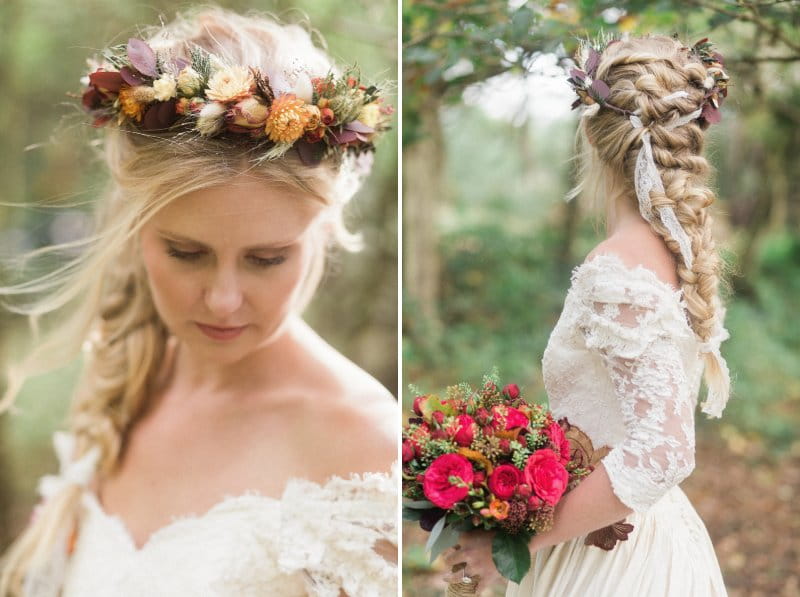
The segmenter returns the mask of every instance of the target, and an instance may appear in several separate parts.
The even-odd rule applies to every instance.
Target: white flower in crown
[[[252,93],[255,82],[252,72],[247,68],[240,66],[230,66],[218,70],[211,78],[205,95],[210,99],[222,102],[233,102],[243,99]]]
[[[201,110],[198,116],[196,127],[199,133],[204,136],[211,136],[221,131],[224,124],[224,116],[227,110],[223,104],[216,102],[208,102]]]
[[[176,96],[177,90],[177,84],[175,78],[170,74],[165,74],[153,82],[153,89],[155,92],[155,99],[159,101],[166,101]]]
[[[177,82],[178,88],[183,95],[189,97],[195,96],[200,91],[201,79],[200,74],[190,66],[185,66],[178,75]]]

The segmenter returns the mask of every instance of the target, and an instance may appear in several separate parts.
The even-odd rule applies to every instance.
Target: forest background
[[[86,59],[113,43],[124,43],[138,32],[136,27],[171,20],[177,10],[191,8],[199,3],[177,3],[164,0],[133,1],[85,0],[66,2],[51,0],[3,0],[0,4],[0,154],[0,260],[16,256],[29,249],[82,236],[87,232],[91,204],[99,197],[107,179],[106,169],[89,142],[100,137],[80,108],[80,100],[67,97],[67,92],[81,93],[80,79],[87,71]],[[313,327],[326,339],[395,393],[397,386],[397,290],[397,166],[398,126],[395,118],[392,131],[381,139],[372,175],[348,208],[348,227],[363,234],[365,249],[358,253],[335,252],[331,257],[327,274],[306,316]],[[36,479],[57,469],[50,438],[54,430],[62,426],[80,361],[71,366],[34,379],[22,390],[15,413],[0,415],[0,552],[27,522],[36,499]],[[323,35],[332,56],[341,67],[359,66],[366,80],[391,82],[384,90],[386,101],[397,108],[398,55],[397,4],[396,0],[279,0],[259,1],[217,0],[215,5],[241,12],[256,10],[270,12],[286,22],[307,21]],[[25,322],[0,309],[0,366],[19,353],[26,341]],[[0,284],[9,279],[12,271],[0,269]],[[8,207],[9,203],[22,203],[26,208]]]
[[[615,34],[675,33],[688,45],[709,36],[724,57],[731,84],[721,123],[709,129],[707,154],[716,171],[715,235],[730,270],[727,321],[731,337],[722,347],[734,377],[733,396],[721,421],[698,416],[697,468],[682,486],[708,526],[731,596],[800,595],[800,517],[792,501],[800,489],[800,320],[797,316],[800,291],[800,5],[795,1],[521,1],[406,0],[403,6],[403,257],[403,381],[429,393],[461,380],[476,383],[495,364],[505,383],[517,382],[529,399],[546,402],[539,363],[548,338],[560,312],[572,270],[605,234],[592,206],[562,200],[574,181],[571,159],[577,116],[569,107],[575,96],[566,83],[566,69],[579,37],[596,36],[601,30]],[[423,550],[425,534],[409,522],[404,531],[404,593],[418,597],[442,594],[442,563],[429,564]],[[404,391],[404,413],[409,414],[413,391]]]

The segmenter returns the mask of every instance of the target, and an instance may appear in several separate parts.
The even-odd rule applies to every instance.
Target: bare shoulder
[[[324,394],[324,401],[317,406],[318,415],[313,421],[315,450],[321,457],[320,464],[330,469],[333,475],[346,476],[352,473],[375,472],[388,472],[397,458],[398,433],[400,414],[396,399],[379,381],[318,337],[308,336],[314,343],[313,353],[320,366],[317,372],[317,381]],[[330,446],[336,446],[332,452]]]
[[[643,219],[640,225],[628,226],[598,244],[587,256],[586,261],[590,261],[600,255],[609,254],[617,256],[627,267],[632,268],[641,266],[653,272],[659,279],[677,290],[681,286],[677,273],[675,259],[663,240]]]

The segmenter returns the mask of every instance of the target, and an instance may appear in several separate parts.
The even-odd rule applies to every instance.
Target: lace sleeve
[[[580,326],[588,348],[597,352],[610,378],[618,400],[625,431],[625,439],[613,448],[602,461],[611,481],[614,492],[622,502],[636,512],[644,512],[671,488],[687,477],[694,468],[694,400],[681,355],[680,343],[691,336],[677,296],[672,296],[668,287],[655,279],[651,282],[624,283],[611,277],[593,280],[583,297],[584,314]]]
[[[390,544],[396,551],[397,541],[397,482],[398,468],[395,463],[392,475],[381,473],[370,473],[345,479],[335,478],[323,486],[305,481],[293,481],[284,493],[279,546],[279,565],[284,572],[304,572],[309,594],[315,597],[339,597],[342,591],[352,597],[363,595],[394,597],[397,593],[397,567],[395,562],[387,560],[376,551],[378,544]]]

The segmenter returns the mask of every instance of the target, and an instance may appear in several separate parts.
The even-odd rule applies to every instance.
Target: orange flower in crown
[[[266,120],[266,125],[265,129],[268,136],[273,142],[291,144],[298,140],[304,133],[311,116],[305,106],[305,102],[292,94],[285,94],[279,96],[273,101],[269,115]]]
[[[171,53],[154,50],[144,41],[132,37],[127,45],[108,49],[103,53],[104,59],[85,80],[86,87],[81,98],[84,109],[93,116],[95,127],[114,122],[120,127],[164,134],[193,132],[201,137],[227,136],[232,140],[240,139],[255,143],[262,151],[257,159],[276,159],[295,148],[305,163],[314,165],[327,158],[340,159],[347,152],[373,151],[376,136],[389,129],[391,108],[382,106],[378,87],[361,85],[359,74],[352,68],[339,77],[331,73],[321,77],[312,77],[306,73],[270,73],[276,77],[274,82],[257,67],[226,64],[219,58],[196,46],[189,49],[189,56],[176,57]]]

